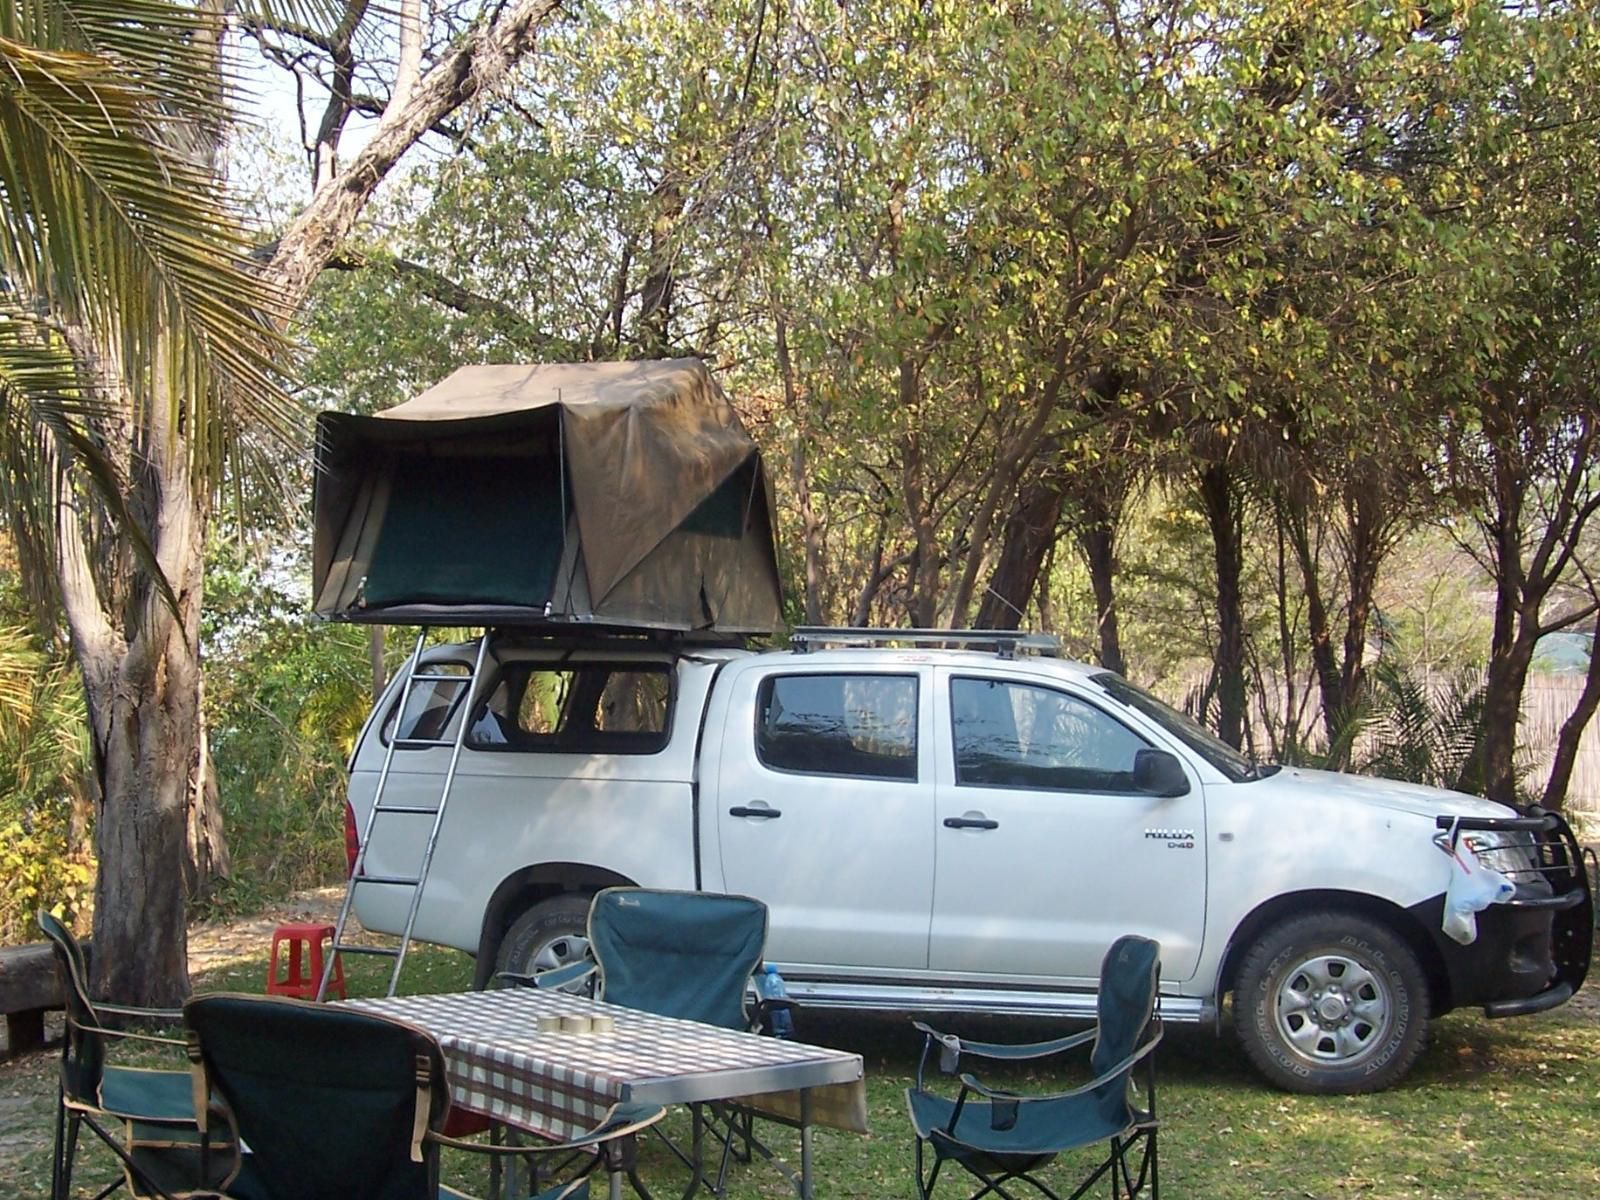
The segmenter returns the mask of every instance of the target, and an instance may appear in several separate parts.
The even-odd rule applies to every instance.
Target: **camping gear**
[[[237,1141],[223,1131],[203,1147],[195,1107],[196,1095],[189,1072],[109,1064],[106,1057],[109,1047],[130,1042],[182,1049],[184,1041],[120,1028],[117,1023],[132,1018],[178,1022],[180,1012],[96,1003],[89,998],[88,965],[83,948],[65,925],[43,909],[35,916],[55,955],[65,990],[67,1023],[62,1048],[51,1179],[51,1200],[65,1200],[74,1193],[72,1180],[80,1134],[85,1127],[119,1158],[124,1176],[96,1193],[103,1198],[125,1183],[133,1196],[175,1200],[193,1194],[208,1196],[232,1180],[240,1164]]]
[[[1020,1045],[974,1042],[915,1023],[926,1039],[914,1086],[906,1090],[916,1141],[916,1187],[920,1200],[929,1200],[945,1162],[961,1166],[981,1185],[972,1200],[992,1194],[1009,1196],[1013,1181],[1023,1181],[1051,1200],[1059,1196],[1038,1174],[1060,1154],[1105,1143],[1106,1152],[1070,1194],[1069,1200],[1078,1200],[1109,1172],[1113,1197],[1147,1195],[1159,1200],[1154,1051],[1162,1036],[1157,1008],[1160,945],[1150,939],[1129,935],[1115,940],[1102,962],[1096,1028],[1047,1042]],[[959,1067],[962,1055],[1020,1066],[1091,1043],[1091,1082],[1050,1096],[993,1088]],[[937,1046],[940,1071],[961,1078],[954,1098],[931,1090],[925,1077],[928,1058]]]
[[[773,494],[757,448],[714,379],[697,358],[656,361],[463,367],[410,401],[370,417],[325,411],[317,421],[313,595],[315,613],[331,619],[393,624],[679,631],[739,636],[768,633],[780,622],[780,587],[773,545]]]

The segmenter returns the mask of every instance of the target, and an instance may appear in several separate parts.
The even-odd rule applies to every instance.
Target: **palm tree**
[[[274,372],[282,345],[273,295],[247,263],[245,234],[224,199],[211,162],[227,112],[228,84],[219,66],[220,5],[188,7],[172,0],[15,0],[0,9],[0,492],[27,579],[60,606],[84,683],[92,747],[100,870],[96,901],[96,975],[101,990],[129,1003],[171,1005],[187,992],[182,865],[200,757],[198,627],[201,540],[213,490],[228,465],[245,466],[261,432],[289,437],[297,417]]]

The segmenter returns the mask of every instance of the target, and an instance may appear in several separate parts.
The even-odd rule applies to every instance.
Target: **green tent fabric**
[[[371,417],[326,412],[318,418],[313,609],[331,619],[408,624],[562,625],[747,634],[769,633],[780,621],[781,597],[773,540],[771,487],[755,445],[709,371],[695,358],[646,362],[466,366],[407,402]]]
[[[394,491],[374,551],[363,598],[368,606],[386,606],[412,601],[449,604],[464,596],[504,605],[541,605],[550,600],[562,552],[561,502],[558,476],[551,472],[520,473],[524,464],[512,458],[486,458],[467,469],[460,464],[417,457],[400,460],[397,472],[407,485]]]

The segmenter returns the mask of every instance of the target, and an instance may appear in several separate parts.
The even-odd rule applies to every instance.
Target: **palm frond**
[[[175,114],[160,90],[125,72],[118,59],[77,50],[35,46],[0,35],[0,267],[18,296],[37,299],[64,322],[85,326],[115,359],[132,405],[142,415],[165,403],[172,428],[184,431],[195,467],[211,473],[219,466],[235,429],[248,422],[293,441],[299,425],[297,410],[280,388],[276,371],[285,344],[275,329],[286,321],[269,289],[248,266],[246,236],[226,208],[209,165],[173,147]],[[138,0],[141,13],[177,7],[161,0]],[[176,25],[146,26],[150,37],[173,38]],[[34,0],[33,8],[67,8],[69,1]],[[96,8],[71,0],[75,11]]]
[[[20,546],[35,545],[48,554],[54,541],[55,511],[70,486],[69,472],[74,466],[85,473],[96,496],[169,606],[176,606],[176,598],[157,561],[154,546],[128,507],[125,483],[88,429],[90,421],[106,416],[113,406],[82,386],[82,363],[44,323],[12,306],[0,302],[0,502],[11,518]],[[41,565],[25,573],[33,580],[55,579],[55,573]]]
[[[1358,769],[1380,776],[1448,788],[1458,788],[1475,746],[1484,711],[1485,689],[1478,673],[1464,673],[1434,685],[1387,659],[1380,659],[1369,674],[1368,714],[1363,728],[1367,749]]]

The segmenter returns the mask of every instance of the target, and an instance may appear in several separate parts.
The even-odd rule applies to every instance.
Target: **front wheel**
[[[1270,1081],[1286,1090],[1318,1094],[1361,1093],[1382,1090],[1398,1082],[1409,1071],[1427,1041],[1428,983],[1417,957],[1401,938],[1379,923],[1350,913],[1323,911],[1300,915],[1269,927],[1247,951],[1234,992],[1235,1029],[1248,1056]]]

